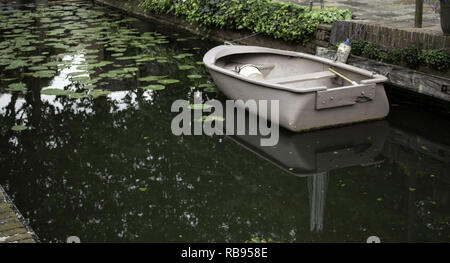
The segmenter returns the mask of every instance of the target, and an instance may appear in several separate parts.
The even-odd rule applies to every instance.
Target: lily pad
[[[91,80],[90,77],[86,76],[80,76],[76,77],[72,77],[70,80],[73,82],[87,83]]]
[[[166,77],[167,76],[149,76],[145,77],[139,78],[139,81],[143,82],[147,82],[159,80]]]
[[[204,76],[198,75],[192,74],[193,75],[188,75],[186,76],[190,79],[199,79],[203,77]]]
[[[200,119],[195,121],[199,122],[203,122],[218,121],[222,122],[226,119],[219,116],[209,115],[208,116],[204,116]]]
[[[212,84],[208,83],[203,83],[205,84],[201,84],[197,87],[202,88],[212,88],[216,87]]]
[[[70,98],[77,99],[85,98],[89,96],[85,93],[72,93],[71,95],[70,93]]]
[[[175,56],[172,56],[177,59],[181,59],[192,56],[194,55],[190,53],[182,53],[184,54],[180,54]]]
[[[56,73],[56,71],[50,70],[44,70],[40,71],[36,71],[33,75],[34,77],[39,78],[49,78],[53,77]]]
[[[136,67],[130,67],[128,68],[123,68],[122,70],[125,72],[135,72],[140,70]]]
[[[215,87],[207,87],[209,88],[205,88],[204,91],[211,93],[215,93],[220,92],[218,91],[220,90]]]
[[[19,83],[15,83],[8,85],[7,91],[25,91],[27,90],[26,86],[27,85],[21,82]]]
[[[36,47],[32,46],[28,46],[30,47],[26,47],[22,49],[22,51],[27,52],[31,51],[35,51],[36,49]]]
[[[163,84],[171,84],[180,82],[179,80],[175,79],[161,79],[163,80],[159,80],[158,83]]]
[[[45,66],[32,66],[34,67],[30,67],[29,70],[36,71],[42,71],[47,70],[49,69]]]
[[[141,87],[139,88],[150,90],[161,90],[165,89],[165,86],[161,85],[148,85],[150,86]]]
[[[189,108],[193,110],[199,110],[208,109],[214,106],[210,105],[211,104],[191,104],[190,106],[189,104]]]
[[[86,85],[82,87],[83,89],[87,90],[91,90],[96,88],[98,86],[94,84],[88,84],[90,85]]]
[[[77,72],[72,72],[67,74],[67,76],[72,77],[76,77],[81,75],[85,75],[89,74],[85,71],[75,71]]]
[[[20,131],[27,130],[28,128],[27,126],[23,125],[16,125],[18,126],[13,126],[11,129],[11,130],[16,131]]]
[[[74,93],[76,92],[66,90],[58,89],[50,89],[52,88],[48,89],[41,90],[41,94],[46,95],[64,96],[66,96]]]
[[[190,65],[182,65],[178,67],[180,71],[181,70],[188,70],[194,68],[194,66]]]
[[[16,61],[12,61],[5,69],[7,70],[11,70],[24,67],[28,66],[28,63],[26,61],[20,60],[14,60]]]

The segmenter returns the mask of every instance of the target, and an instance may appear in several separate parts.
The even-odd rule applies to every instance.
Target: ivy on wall
[[[347,20],[352,18],[351,12],[347,9],[325,8],[327,9],[314,9],[310,12],[308,8],[289,3],[266,0],[141,0],[140,6],[155,13],[166,14],[183,17],[190,22],[203,26],[210,27],[212,26],[220,28],[236,30],[247,30],[256,33],[261,33],[274,38],[301,43],[304,43],[310,40],[314,33],[318,24],[323,23],[331,23],[337,20]]]

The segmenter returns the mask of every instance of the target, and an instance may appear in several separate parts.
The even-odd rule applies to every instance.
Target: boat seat
[[[293,75],[284,77],[280,77],[271,79],[267,79],[267,81],[274,83],[281,84],[285,84],[289,83],[306,81],[324,79],[331,78],[335,78],[336,76],[337,75],[329,71],[322,71],[320,72],[316,72],[298,75]]]

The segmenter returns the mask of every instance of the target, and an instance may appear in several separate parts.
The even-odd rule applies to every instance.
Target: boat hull
[[[351,103],[332,104],[333,96],[338,100],[346,100],[357,87],[348,87],[341,90],[344,96],[336,95],[327,95],[331,90],[324,90],[309,92],[294,92],[287,90],[279,89],[244,80],[214,67],[207,67],[215,83],[225,96],[232,99],[245,101],[254,100],[256,101],[263,100],[269,101],[274,100],[279,100],[279,112],[278,121],[268,116],[272,122],[276,121],[279,125],[289,130],[296,132],[355,123],[383,118],[387,116],[389,112],[389,103],[382,83],[374,83],[370,84],[371,98],[367,100]],[[318,96],[322,95],[327,96],[327,101],[323,100],[325,107],[320,107],[321,100]],[[258,114],[257,110],[249,108],[248,110],[255,114]],[[270,102],[269,104],[269,111],[270,113]],[[355,91],[363,93],[359,90]]]

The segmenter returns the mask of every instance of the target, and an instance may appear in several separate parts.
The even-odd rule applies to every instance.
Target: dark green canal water
[[[255,138],[240,136],[174,136],[169,128],[172,120],[171,103],[178,98],[193,101],[195,91],[202,91],[204,100],[215,98],[224,100],[201,64],[203,54],[216,44],[167,26],[146,23],[111,10],[84,2],[48,3],[44,1],[17,1],[13,5],[2,1],[0,8],[0,182],[43,242],[64,242],[68,236],[78,236],[82,242],[244,242],[256,237],[277,242],[365,242],[369,236],[379,236],[383,242],[450,242],[450,145],[448,116],[438,116],[395,101],[391,96],[391,112],[387,120],[300,134],[281,131],[280,142],[276,147],[262,148],[255,144]]]

